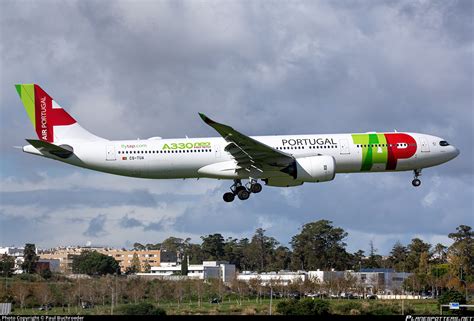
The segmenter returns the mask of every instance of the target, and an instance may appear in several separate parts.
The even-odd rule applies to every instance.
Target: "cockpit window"
[[[446,141],[441,141],[439,142],[440,146],[449,146],[450,144]]]

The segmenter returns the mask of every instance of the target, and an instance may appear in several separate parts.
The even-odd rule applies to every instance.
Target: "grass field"
[[[405,314],[420,314],[439,315],[439,307],[436,300],[404,300],[404,303],[400,300],[330,300],[330,314],[371,314],[384,315],[395,314],[402,315],[402,307]],[[232,314],[241,315],[264,314],[262,315],[270,314],[270,300],[268,299],[257,301],[255,299],[242,301],[240,305],[236,300],[230,301],[225,301],[219,304],[212,304],[204,301],[200,306],[197,302],[182,302],[179,306],[177,302],[166,302],[155,305],[166,310],[168,315],[185,315],[190,314],[213,315],[220,314],[227,315]],[[100,305],[90,309],[83,309],[79,307],[55,307],[48,311],[39,311],[38,309],[26,308],[22,310],[16,307],[12,314],[22,315],[61,315],[68,314],[72,315],[111,314],[111,305]],[[272,314],[277,314],[276,310],[276,306],[281,299],[274,299],[272,302]]]

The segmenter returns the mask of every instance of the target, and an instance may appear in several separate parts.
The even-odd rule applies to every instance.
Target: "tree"
[[[287,247],[283,246],[278,246],[273,252],[273,261],[270,266],[270,270],[277,271],[282,270],[286,270],[288,269],[291,262],[291,257],[292,253],[291,252]]]
[[[151,244],[152,243],[148,243],[145,245],[145,249],[148,250],[160,250],[161,246],[161,243]]]
[[[431,272],[429,268],[429,253],[427,252],[423,252],[420,256],[418,269],[414,275],[417,279],[416,282],[418,285],[418,290],[426,291],[429,287],[431,279]]]
[[[160,251],[166,251],[173,252],[177,253],[178,259],[181,260],[183,256],[183,254],[187,249],[189,246],[190,237],[185,239],[173,237],[170,237],[166,239],[161,243]]]
[[[145,261],[145,263],[143,267],[143,272],[148,273],[152,272],[151,271],[151,266],[149,262],[147,261],[149,260]]]
[[[270,237],[265,235],[265,230],[261,228],[258,228],[253,236],[249,245],[244,253],[248,260],[251,269],[260,271],[264,271],[269,269],[271,264],[274,260],[274,253],[275,247],[279,244],[274,237]]]
[[[358,252],[353,253],[350,257],[350,261],[351,269],[355,271],[359,271],[362,267],[362,264],[365,258],[365,251],[361,250],[356,251]]]
[[[142,251],[140,250],[145,250],[146,248],[145,246],[140,243],[137,242],[133,244],[133,250]]]
[[[374,246],[372,239],[369,244],[370,248],[370,252],[368,260],[365,263],[365,267],[370,268],[380,268],[381,266],[380,262],[381,262],[382,257],[381,256],[376,254],[377,250],[377,249],[374,248]]]
[[[446,286],[449,276],[449,265],[447,264],[438,264],[431,267],[430,274],[435,292],[436,297],[441,291],[441,289],[446,288]]]
[[[453,290],[449,290],[444,293],[439,297],[438,301],[440,305],[443,304],[448,304],[451,302],[456,302],[461,304],[465,304],[466,300],[465,296],[461,293],[457,291]]]
[[[190,263],[193,264],[201,264],[204,259],[204,254],[199,244],[189,244],[188,248],[187,249],[186,255],[190,257]]]
[[[11,288],[13,294],[16,300],[20,302],[20,307],[23,311],[24,304],[26,299],[30,293],[30,285],[26,283],[19,281],[21,282],[15,282],[13,286]]]
[[[400,272],[404,272],[406,268],[406,266],[405,268],[408,253],[408,249],[404,246],[398,241],[397,241],[393,247],[390,253],[389,260],[391,267],[393,267],[396,271]]]
[[[30,274],[34,273],[36,268],[36,264],[39,258],[36,254],[35,244],[27,243],[26,245],[25,243],[24,254],[24,261],[22,265],[22,268],[25,272],[26,273]]]
[[[421,254],[425,252],[428,253],[431,247],[431,245],[422,241],[422,240],[418,238],[414,238],[410,244],[408,246],[408,253],[406,261],[407,272],[416,272],[420,262],[420,258]]]
[[[72,268],[74,273],[82,273],[90,275],[98,275],[113,274],[115,273],[120,274],[120,268],[118,262],[113,258],[109,256],[99,253],[96,251],[84,251],[79,255],[75,257],[73,261]]]
[[[198,279],[190,281],[194,284],[193,285],[194,293],[196,294],[198,301],[198,306],[201,307],[204,290],[204,284],[203,280]]]
[[[127,282],[127,292],[134,303],[137,303],[144,297],[146,289],[142,278],[133,278]]]
[[[181,238],[173,237],[173,236],[164,240],[161,244],[160,250],[161,249],[162,250],[181,253],[185,250],[189,243],[190,239],[190,238],[183,239]]]
[[[0,259],[0,270],[1,276],[7,277],[11,276],[14,271],[15,265],[15,258],[6,254],[3,254]]]
[[[440,264],[445,263],[447,263],[447,247],[440,243],[437,243],[434,248],[432,256],[436,257],[435,258],[435,262]]]
[[[250,259],[245,255],[248,253],[248,249],[250,245],[248,238],[244,238],[239,240],[237,249],[238,247],[241,256],[240,261],[240,265],[238,268],[241,270],[251,270],[251,264]]]
[[[208,260],[221,260],[224,256],[224,237],[219,233],[201,237],[202,241],[203,241],[201,247],[205,257]]]
[[[38,282],[40,283],[36,283],[36,284],[33,291],[37,301],[44,305],[51,303],[52,297],[51,289],[50,288],[49,284],[42,282]]]
[[[131,265],[126,269],[126,273],[129,274],[133,274],[141,272],[141,266],[139,258],[137,253],[135,252],[134,252],[131,263]]]
[[[179,309],[185,293],[184,290],[183,282],[181,280],[176,282],[175,281],[173,295],[174,297],[177,301],[178,305],[178,309]]]
[[[159,303],[160,300],[163,296],[166,291],[166,281],[162,280],[153,280],[151,286],[151,293],[156,303]]]
[[[186,257],[185,255],[181,263],[181,275],[186,276],[188,275],[188,262]]]
[[[456,232],[450,234],[447,236],[455,242],[449,247],[448,254],[452,261],[457,262],[457,263],[453,270],[455,270],[457,275],[462,279],[468,277],[474,277],[474,231],[472,231],[471,227],[466,225],[461,225],[456,228]],[[463,275],[461,278],[461,272]]]
[[[343,241],[348,235],[342,228],[336,228],[332,226],[332,222],[327,220],[320,220],[315,222],[304,224],[300,233],[292,237],[291,244],[293,248],[292,265],[294,269],[311,270],[322,269],[329,270],[332,268],[340,270],[344,270],[348,266],[349,260],[349,256],[345,249],[346,245]]]
[[[243,257],[243,252],[241,247],[240,244],[237,239],[230,237],[228,238],[227,238],[224,244],[224,260],[227,261],[232,264],[236,265],[236,269],[241,269],[241,265]]]

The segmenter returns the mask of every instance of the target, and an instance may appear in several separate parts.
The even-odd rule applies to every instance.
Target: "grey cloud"
[[[161,221],[157,221],[159,222],[154,222],[148,223],[148,224],[144,226],[143,230],[146,231],[163,231],[164,226],[163,225]]]
[[[21,192],[1,192],[2,204],[7,205],[20,205],[25,203],[38,204],[42,204],[46,208],[50,208],[54,209],[61,208],[69,208],[73,206],[84,206],[105,207],[125,205],[131,205],[153,207],[157,206],[157,202],[154,196],[147,191],[143,190],[138,190],[127,192],[99,190],[80,188],[69,190],[45,190]],[[54,194],[54,202],[52,197]]]
[[[130,215],[127,214],[121,218],[119,225],[123,228],[131,228],[138,227],[143,225],[143,223],[137,219],[128,216]]]
[[[95,237],[94,238],[106,235],[107,233],[105,229],[105,224],[107,219],[105,215],[101,214],[100,214],[95,217],[95,218],[91,219],[87,228],[83,233],[84,237],[85,236]]]

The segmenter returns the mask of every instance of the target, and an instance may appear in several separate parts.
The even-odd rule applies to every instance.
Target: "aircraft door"
[[[426,138],[423,137],[420,139],[421,143],[421,152],[430,152],[430,150],[428,142]]]
[[[216,158],[220,158],[221,156],[221,154],[220,145],[216,144],[215,147],[215,156]]]
[[[350,154],[349,147],[347,140],[348,139],[341,139],[339,140],[340,150],[340,154]]]
[[[109,161],[114,161],[116,160],[115,151],[115,146],[113,145],[108,145],[106,148],[106,160]]]

